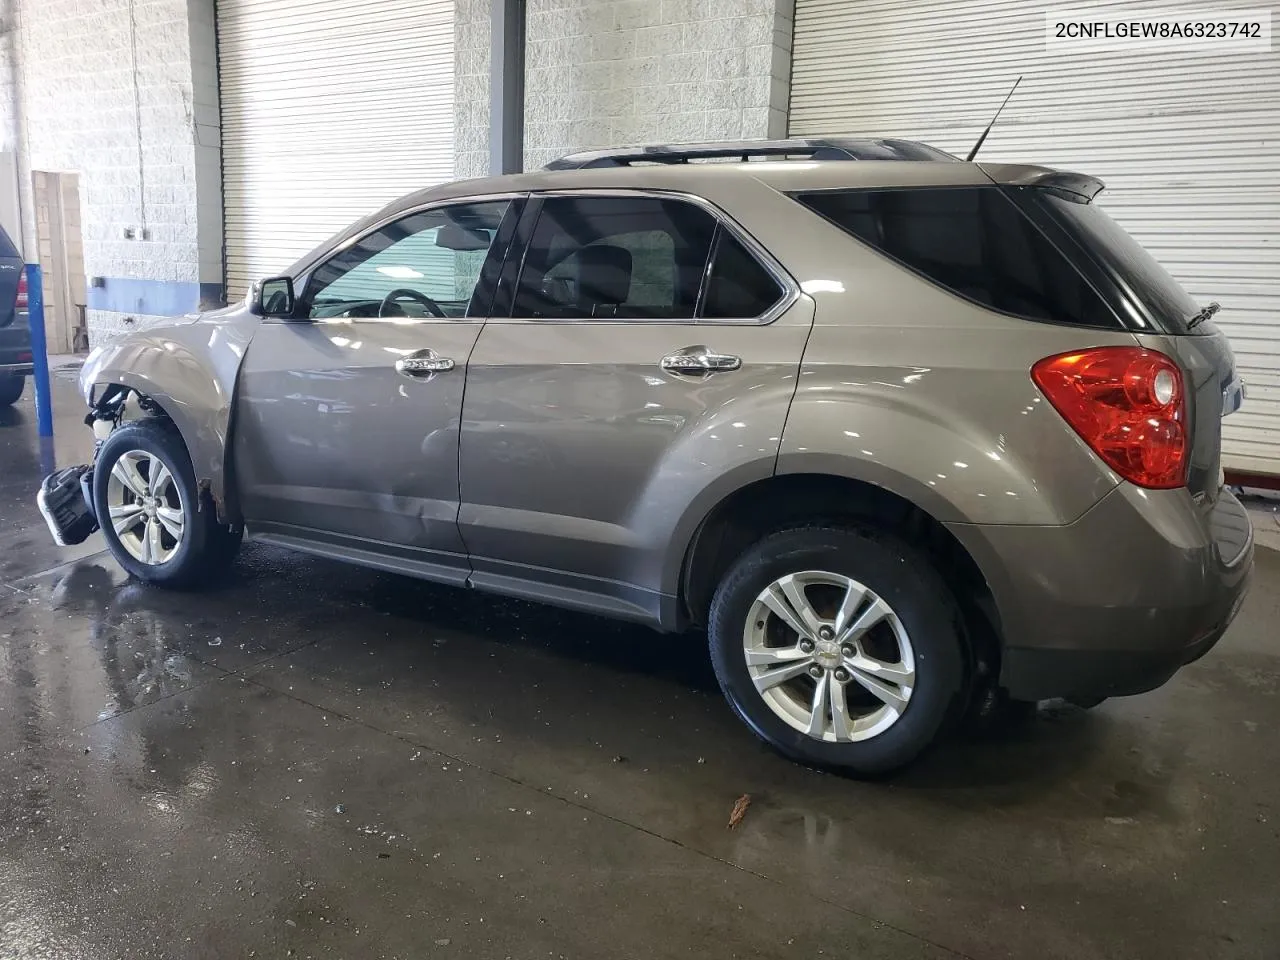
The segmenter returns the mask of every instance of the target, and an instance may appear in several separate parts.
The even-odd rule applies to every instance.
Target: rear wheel
[[[0,375],[0,406],[10,406],[17,402],[24,392],[26,376]]]
[[[764,538],[740,558],[726,574],[713,600],[709,630],[713,663],[722,688],[735,710],[762,738],[788,756],[806,763],[869,775],[887,772],[910,762],[932,743],[963,702],[965,671],[958,611],[948,589],[927,559],[899,541],[879,534],[835,527],[809,527],[784,531]]]
[[[163,585],[190,586],[219,574],[235,556],[242,533],[218,522],[212,503],[197,489],[188,453],[177,429],[167,420],[153,418],[131,422],[115,430],[104,443],[95,463],[93,485],[94,508],[106,542],[117,562],[136,578]]]

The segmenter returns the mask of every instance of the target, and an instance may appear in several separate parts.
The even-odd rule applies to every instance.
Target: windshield
[[[1087,251],[1127,289],[1132,298],[1156,325],[1169,333],[1178,334],[1193,332],[1188,324],[1202,308],[1149,253],[1099,206],[1079,198],[1045,190],[1037,190],[1038,198],[1081,246]],[[1206,333],[1213,331],[1212,324],[1197,324],[1194,331]]]

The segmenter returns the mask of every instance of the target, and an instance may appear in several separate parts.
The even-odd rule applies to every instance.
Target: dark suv
[[[26,378],[32,371],[32,357],[27,309],[27,282],[23,260],[8,234],[0,227],[0,407],[14,404],[22,395]]]
[[[1228,342],[1210,318],[1096,203],[1099,180],[1040,167],[960,162],[928,146],[900,141],[790,142],[619,150],[566,158],[547,171],[439,186],[404,198],[357,223],[231,308],[129,335],[92,354],[80,381],[101,443],[87,488],[111,552],[134,575],[162,584],[197,584],[234,555],[243,531],[273,544],[449,583],[637,620],[669,631],[705,626],[716,671],[732,708],[764,739],[802,761],[875,773],[907,762],[977,700],[1069,697],[1083,703],[1152,689],[1214,645],[1237,611],[1252,564],[1249,518],[1222,481],[1219,422],[1242,397]]]

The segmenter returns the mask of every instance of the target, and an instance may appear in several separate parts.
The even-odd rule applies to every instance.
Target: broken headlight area
[[[37,496],[37,504],[55,542],[62,547],[81,543],[99,527],[93,507],[92,486],[94,463],[69,467],[52,473],[43,480]],[[127,403],[131,390],[119,385],[107,385],[100,394],[91,389],[88,396],[90,408],[84,422],[93,429],[95,440],[94,462],[97,457],[97,450],[111,433],[128,416]]]
[[[131,391],[127,387],[113,384],[103,388],[99,396],[95,389],[90,391],[89,398],[90,409],[83,421],[94,430],[95,438],[100,443],[123,419],[126,409],[126,401]]]
[[[163,411],[151,398],[131,388],[115,384],[104,386],[100,395],[90,392],[89,412],[85,416],[84,423],[92,428],[96,442],[100,446],[115,429],[127,421],[142,417],[163,416]]]

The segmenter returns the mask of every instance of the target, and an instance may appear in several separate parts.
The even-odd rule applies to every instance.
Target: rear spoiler
[[[1090,201],[1105,188],[1104,182],[1097,178],[1084,174],[1067,171],[1062,171],[1040,166],[1007,164],[978,164],[981,170],[996,183],[1006,185],[1043,188],[1069,193],[1086,201]]]

